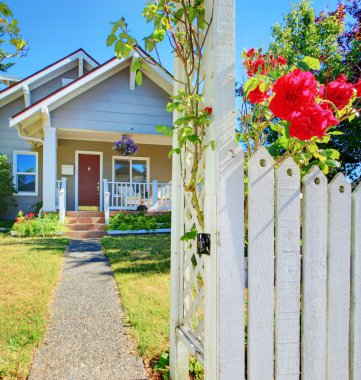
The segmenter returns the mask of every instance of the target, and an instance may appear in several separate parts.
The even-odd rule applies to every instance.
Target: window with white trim
[[[117,182],[138,183],[145,183],[149,182],[149,158],[113,157],[113,180]]]
[[[38,154],[35,152],[15,151],[13,155],[13,166],[15,186],[18,195],[38,195]]]

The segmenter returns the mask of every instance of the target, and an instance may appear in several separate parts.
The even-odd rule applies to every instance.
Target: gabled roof
[[[0,91],[0,106],[6,104],[11,101],[22,95],[24,86],[28,86],[32,89],[37,87],[43,83],[49,80],[58,75],[58,71],[64,68],[64,69],[70,64],[78,59],[82,58],[89,67],[91,69],[100,66],[98,62],[82,49],[79,49],[74,52],[51,64],[27,77],[19,81],[15,84]]]
[[[133,57],[121,60],[115,57],[75,80],[21,111],[10,118],[10,127],[13,127],[25,121],[30,124],[41,118],[42,109],[46,108],[51,111],[106,79],[127,67],[131,64]],[[153,81],[166,92],[171,95],[173,90],[173,81],[171,75],[165,73],[159,69],[150,65],[146,65],[148,66],[143,73]]]

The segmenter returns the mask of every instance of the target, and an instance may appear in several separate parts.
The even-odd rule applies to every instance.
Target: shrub
[[[0,154],[0,215],[2,215],[7,209],[10,203],[15,203],[12,196],[16,191],[14,187],[13,181],[12,170],[11,166],[8,162],[7,156]]]
[[[114,216],[110,218],[110,222],[108,226],[108,230],[154,230],[160,228],[169,228],[171,225],[171,213],[165,213],[161,215],[157,215],[153,216],[142,214],[133,214],[119,213]]]
[[[65,230],[59,219],[58,214],[46,214],[42,217],[36,217],[32,212],[26,215],[21,210],[15,220],[15,222],[11,230],[11,231],[16,233],[16,235],[26,237],[32,237],[37,236],[46,237],[58,235]]]

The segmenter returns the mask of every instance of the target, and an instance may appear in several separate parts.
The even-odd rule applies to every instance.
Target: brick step
[[[69,224],[97,224],[97,223],[101,224],[105,223],[105,218],[104,216],[100,217],[86,217],[80,216],[82,217],[66,217],[66,223]]]
[[[105,231],[106,229],[106,224],[104,223],[91,223],[87,224],[83,223],[75,223],[71,224],[65,224],[65,227],[70,230],[73,231]]]
[[[104,217],[104,212],[102,211],[66,211],[66,216],[69,217]]]
[[[101,238],[106,235],[106,232],[104,231],[67,231],[66,234],[67,237],[74,239],[78,239],[95,238]]]

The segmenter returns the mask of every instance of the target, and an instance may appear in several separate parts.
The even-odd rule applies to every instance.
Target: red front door
[[[96,154],[79,154],[78,159],[78,206],[92,206],[99,207],[100,201],[100,155]]]

